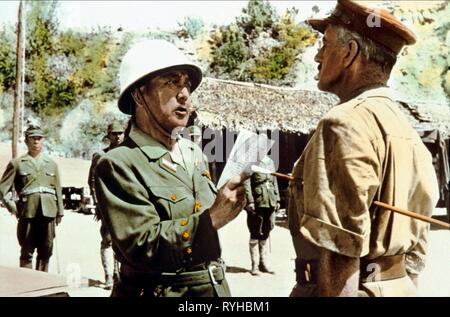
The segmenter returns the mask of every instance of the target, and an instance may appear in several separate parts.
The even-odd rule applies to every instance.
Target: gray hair
[[[358,44],[364,57],[369,61],[373,62],[381,66],[383,70],[386,74],[390,73],[397,60],[397,55],[393,52],[381,45],[368,38],[337,24],[335,27],[336,33],[337,45],[342,46],[346,44],[351,40],[355,40]]]

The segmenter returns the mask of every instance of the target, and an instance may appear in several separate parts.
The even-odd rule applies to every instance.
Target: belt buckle
[[[218,269],[218,266],[214,264],[212,264],[208,266],[208,273],[210,278],[213,285],[217,285],[219,283],[215,280],[214,276],[214,272],[213,271],[214,269]]]

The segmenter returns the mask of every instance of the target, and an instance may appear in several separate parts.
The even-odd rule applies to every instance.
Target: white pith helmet
[[[120,80],[120,95],[118,101],[118,106],[121,111],[126,114],[133,114],[134,101],[131,95],[131,93],[135,87],[139,87],[142,83],[155,77],[174,70],[184,70],[188,72],[191,83],[191,93],[200,85],[202,78],[202,72],[200,67],[191,62],[174,44],[163,40],[155,39],[148,39],[135,44],[125,55],[122,60],[119,76]]]

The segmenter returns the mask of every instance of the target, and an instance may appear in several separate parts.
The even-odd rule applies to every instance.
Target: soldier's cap
[[[43,131],[39,126],[35,125],[30,125],[25,132],[25,136],[28,137],[33,137],[37,136],[41,137],[45,137],[45,135]]]
[[[323,34],[329,24],[340,25],[365,37],[369,38],[398,55],[404,45],[413,45],[416,41],[416,37],[412,31],[399,20],[385,9],[369,7],[351,0],[337,0],[337,4],[331,15],[322,19],[310,19],[306,21],[314,29]]]
[[[187,128],[187,129],[189,136],[200,136],[202,135],[202,131],[200,127],[196,126],[190,126],[188,127]]]
[[[123,133],[125,129],[124,128],[119,122],[113,122],[109,124],[107,128],[107,134],[115,132],[119,133]]]

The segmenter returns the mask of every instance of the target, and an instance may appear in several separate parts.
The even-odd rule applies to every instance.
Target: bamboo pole
[[[416,219],[427,222],[431,224],[437,225],[444,228],[449,229],[450,229],[450,224],[430,217],[406,210],[396,207],[392,206],[388,204],[377,201],[372,202],[378,206],[401,214]]]
[[[410,211],[395,207],[388,204],[377,201],[372,202],[378,206],[387,209],[401,214],[409,217],[423,221],[442,227],[446,229],[450,229],[450,224],[433,218]],[[292,181],[297,179],[292,176],[276,172],[271,173],[271,174],[277,177],[284,178]]]
[[[19,135],[19,128],[20,102],[21,96],[22,74],[22,64],[23,60],[21,56],[22,54],[22,0],[20,0],[19,4],[18,15],[17,32],[16,53],[16,83],[14,93],[13,123],[12,144],[12,157],[15,158],[17,157],[17,147]]]

